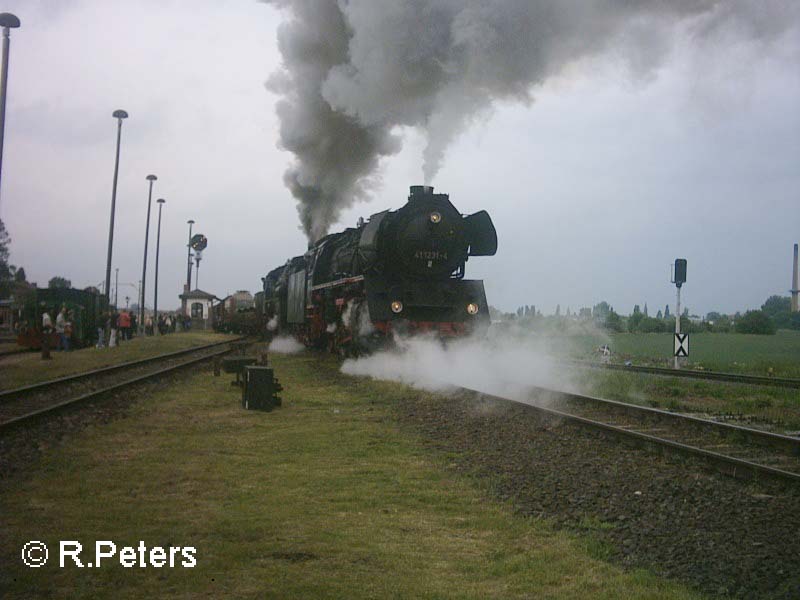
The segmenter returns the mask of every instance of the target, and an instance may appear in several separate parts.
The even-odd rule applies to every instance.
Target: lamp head
[[[2,13],[0,16],[0,27],[9,28],[18,28],[21,24],[19,18],[14,15],[10,13]]]
[[[153,181],[157,180],[157,176],[152,174],[149,175],[145,178],[149,181]]]
[[[119,119],[124,119],[129,117],[128,113],[124,110],[120,109],[113,111],[112,116]]]
[[[165,203],[165,199],[161,198],[157,200],[157,203],[161,204]]]
[[[193,225],[195,222],[195,221],[190,219],[190,220],[187,221],[187,224]]]

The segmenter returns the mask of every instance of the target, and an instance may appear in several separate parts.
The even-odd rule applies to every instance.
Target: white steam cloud
[[[277,106],[282,147],[292,152],[296,159],[283,178],[297,201],[303,229],[312,242],[323,236],[345,208],[374,189],[380,158],[397,153],[402,148],[398,128],[420,128],[427,137],[423,169],[426,183],[431,183],[443,160],[447,145],[473,120],[489,114],[498,99],[532,103],[534,88],[581,62],[606,55],[625,61],[635,75],[645,75],[661,64],[681,34],[699,43],[732,37],[769,41],[797,26],[800,2],[793,0],[327,0],[262,0],[285,10],[286,18],[278,33],[284,68],[267,83],[269,88],[283,96]]]
[[[286,336],[281,336],[273,339],[269,344],[269,351],[284,354],[293,354],[298,353],[304,350],[304,346],[292,337]]]
[[[530,387],[540,387],[561,390],[574,389],[569,373],[559,358],[552,358],[545,338],[541,339],[505,335],[501,338],[489,340],[474,338],[460,340],[448,347],[433,338],[419,337],[396,340],[397,348],[357,359],[347,359],[340,370],[346,374],[400,382],[413,387],[434,391],[445,391],[454,386],[464,387],[490,394],[528,401]]]

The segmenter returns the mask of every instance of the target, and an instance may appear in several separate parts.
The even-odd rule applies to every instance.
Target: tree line
[[[546,316],[532,304],[519,307],[514,313],[504,313],[490,306],[491,319],[503,321],[517,320],[523,323],[539,319],[551,320],[567,319],[592,322],[597,326],[611,332],[654,333],[674,332],[676,315],[671,314],[669,304],[663,310],[659,309],[655,316],[650,316],[647,304],[642,308],[637,303],[629,316],[619,315],[608,302],[602,301],[592,307],[583,307],[574,312],[568,307],[563,317],[560,305],[556,306],[555,314]],[[715,311],[709,312],[704,318],[691,314],[688,308],[684,308],[681,315],[681,331],[685,333],[707,332],[722,333],[775,334],[778,329],[800,330],[800,312],[791,313],[791,302],[789,297],[773,295],[766,300],[759,309],[726,314]]]

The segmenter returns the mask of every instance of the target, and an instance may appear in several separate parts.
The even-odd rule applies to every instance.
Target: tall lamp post
[[[0,76],[0,183],[2,175],[2,161],[4,136],[8,70],[10,47],[10,29],[20,27],[20,20],[14,15],[10,13],[2,13],[0,16],[0,26],[3,30],[2,63],[2,73]]]
[[[149,183],[149,189],[147,211],[146,228],[143,263],[142,286],[142,302],[139,308],[140,317],[139,322],[139,330],[142,334],[144,331],[145,312],[144,301],[144,294],[146,278],[146,272],[149,234],[149,224],[151,209],[152,194],[154,181],[157,181],[157,176],[152,174],[151,174],[146,177]]]
[[[119,283],[118,280],[119,268],[115,268],[115,287],[114,308],[117,309],[118,307],[118,287]]]
[[[157,200],[159,207],[157,235],[156,261],[155,264],[154,301],[154,334],[158,329],[158,279],[159,265],[160,243],[160,236],[161,218],[162,208],[165,200],[162,198]]]
[[[106,301],[108,302],[110,298],[110,283],[113,241],[115,209],[119,164],[121,133],[122,121],[130,115],[125,111],[120,109],[113,112],[112,116],[117,119],[118,124],[115,165],[112,190],[112,197],[108,244],[105,291]]]
[[[189,225],[189,236],[187,244],[188,251],[187,252],[187,289],[186,291],[187,293],[191,291],[191,283],[192,261],[191,245],[192,231],[192,227],[195,222],[194,220],[188,220],[187,222]]]

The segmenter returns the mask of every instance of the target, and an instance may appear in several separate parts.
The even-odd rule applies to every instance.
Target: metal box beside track
[[[245,366],[244,371],[244,382],[242,394],[242,407],[249,410],[262,410],[269,411],[276,407],[281,406],[281,400],[277,394],[283,389],[275,377],[273,369],[269,367],[259,366]]]

